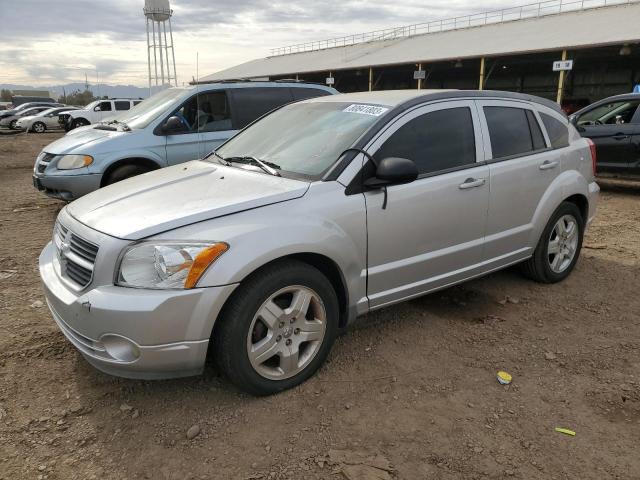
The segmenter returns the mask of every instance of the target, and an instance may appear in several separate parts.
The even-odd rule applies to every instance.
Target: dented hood
[[[84,196],[68,205],[67,210],[75,219],[96,230],[115,237],[135,240],[190,224],[271,204],[302,197],[308,189],[309,183],[204,161],[194,161],[158,170],[111,185]]]

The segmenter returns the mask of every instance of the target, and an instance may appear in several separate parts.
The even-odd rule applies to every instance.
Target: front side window
[[[626,100],[624,101],[616,101],[603,104],[596,107],[580,115],[577,122],[579,126],[602,125],[610,125],[630,123],[640,103],[640,101],[634,100]]]
[[[551,116],[540,112],[540,115],[553,148],[561,148],[569,145],[568,136],[568,126]]]
[[[354,144],[389,107],[354,105],[358,107],[367,107],[375,114],[368,114],[352,104],[341,102],[316,102],[312,101],[288,105],[264,117],[234,137],[217,150],[217,154],[224,158],[251,156],[278,166],[284,173],[289,172],[306,177],[318,178],[334,164],[343,152]]]
[[[484,106],[483,108],[489,131],[491,145],[493,157],[495,159],[525,154],[538,149],[534,147],[534,139],[530,127],[525,108]]]
[[[173,115],[178,117],[182,122],[186,129],[184,133],[206,132],[223,131],[232,129],[231,118],[227,97],[224,91],[201,93],[192,97],[179,108]]]
[[[100,102],[99,106],[101,111],[105,112],[106,111],[112,111],[111,102]]]
[[[129,110],[131,106],[129,101],[116,101],[114,102],[116,111],[120,111]]]
[[[411,120],[394,132],[376,153],[376,158],[380,160],[390,157],[397,157],[409,159],[415,162],[420,174],[427,174],[472,164],[476,163],[474,128],[470,109],[466,107],[461,107],[434,111],[420,116]]]

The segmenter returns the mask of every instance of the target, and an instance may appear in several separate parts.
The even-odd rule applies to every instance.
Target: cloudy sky
[[[528,2],[514,0],[489,0],[482,3],[470,0],[432,0],[425,2],[418,0],[304,0],[298,1],[266,0],[175,0],[170,3],[174,11],[173,23],[178,79],[180,83],[189,81],[196,73],[196,53],[199,57],[200,77],[254,58],[268,56],[270,48],[314,40],[513,6]],[[99,83],[147,85],[146,29],[142,9],[145,0],[0,0],[0,83],[50,85],[83,80],[86,72],[90,83]]]

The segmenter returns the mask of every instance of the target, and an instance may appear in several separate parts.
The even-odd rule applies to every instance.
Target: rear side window
[[[524,154],[538,149],[534,147],[534,141],[526,111],[525,109],[510,107],[492,107],[483,107],[489,131],[493,157],[495,159]]]
[[[292,95],[289,87],[265,87],[261,88],[240,88],[230,90],[234,104],[234,127],[238,129],[243,128],[247,125],[271,110],[293,101]]]
[[[561,148],[569,145],[568,138],[568,126],[551,116],[540,112],[540,115],[553,148]]]
[[[115,110],[118,111],[129,110],[130,108],[130,102],[128,101],[116,101],[114,102],[115,106]]]
[[[311,98],[330,95],[330,93],[325,90],[320,89],[316,88],[302,88],[292,87],[291,90],[294,100],[302,100],[306,99]]]
[[[410,121],[398,129],[382,146],[375,155],[380,160],[389,157],[398,157],[410,159],[416,163],[420,174],[426,174],[454,168],[475,163],[475,140],[471,110],[467,107],[461,107],[434,111],[420,116]]]

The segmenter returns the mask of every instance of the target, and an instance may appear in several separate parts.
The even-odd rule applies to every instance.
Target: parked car
[[[0,112],[0,120],[7,117],[14,115],[25,110],[29,108],[44,106],[51,108],[57,106],[62,106],[64,105],[59,103],[39,102],[31,102],[27,103],[24,103],[14,108]]]
[[[301,83],[259,82],[240,82],[236,83],[221,83],[168,89],[153,96],[129,111],[123,112],[108,124],[99,124],[81,128],[46,146],[37,158],[33,182],[36,187],[51,197],[70,200],[123,179],[156,169],[203,157],[252,121],[272,109],[295,100],[336,93],[334,89],[325,86]],[[80,109],[70,115],[82,115]]]
[[[66,131],[79,127],[96,123],[114,116],[118,112],[130,110],[134,106],[142,102],[142,99],[120,99],[98,100],[93,102],[81,109],[68,113],[61,117],[59,121]]]
[[[581,137],[553,102],[523,94],[483,91],[429,91],[401,90],[326,96],[287,105],[268,114],[231,139],[206,158],[153,172],[104,188],[66,206],[59,214],[52,242],[43,249],[39,262],[47,302],[60,329],[90,363],[107,373],[134,378],[161,378],[201,373],[209,349],[225,374],[242,389],[257,395],[273,393],[297,385],[313,374],[326,359],[337,332],[357,316],[522,262],[528,276],[540,282],[553,283],[567,278],[578,260],[585,228],[596,212],[598,187],[594,179],[591,142]],[[554,132],[564,129],[563,141],[554,143]]]
[[[77,107],[66,106],[64,107],[56,107],[47,109],[35,115],[20,117],[16,123],[15,128],[27,131],[27,132],[32,131],[36,133],[43,133],[47,130],[60,128],[58,121],[58,117],[60,113],[72,111],[77,109]]]
[[[30,116],[35,115],[43,111],[47,110],[51,108],[50,106],[37,106],[20,110],[12,115],[5,116],[4,118],[0,119],[0,126],[5,127],[12,129],[16,129],[17,123],[19,119]]]
[[[581,136],[589,138],[594,142],[597,152],[597,169],[598,175],[631,176],[640,176],[640,103],[640,94],[634,93],[610,97],[595,103],[577,112],[570,117],[570,121],[575,125]]]

